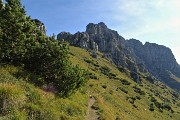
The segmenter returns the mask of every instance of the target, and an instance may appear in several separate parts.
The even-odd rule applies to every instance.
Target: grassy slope
[[[17,74],[18,73],[20,73],[21,69],[16,67],[11,66],[7,66],[7,67],[0,68],[0,120],[32,120],[60,120],[74,120],[85,119],[87,106],[88,98],[87,94],[82,92],[86,90],[81,89],[71,96],[65,99],[61,98],[59,98],[52,93],[48,92],[45,91],[37,87],[36,87],[28,82],[24,81],[25,79],[28,80],[28,75],[27,78],[23,78],[23,81],[21,78],[17,79],[13,76]]]
[[[107,60],[103,58],[101,54],[99,52],[99,59],[95,59],[90,56],[89,52],[86,51],[76,47],[70,47],[72,54],[71,60],[72,60],[74,64],[78,64],[82,67],[89,70],[91,73],[95,75],[99,79],[91,79],[88,81],[88,85],[87,89],[88,93],[95,96],[97,100],[97,103],[99,107],[99,113],[101,117],[106,119],[109,120],[113,120],[117,118],[119,118],[123,120],[157,120],[161,119],[164,120],[168,120],[172,119],[176,120],[180,118],[180,114],[176,112],[180,112],[180,107],[176,107],[180,102],[178,99],[173,97],[171,93],[172,90],[169,88],[164,88],[163,84],[159,82],[157,82],[154,84],[149,83],[147,80],[143,80],[143,82],[141,86],[138,85],[130,79],[128,73],[122,73],[113,65]],[[158,108],[155,107],[155,111],[153,111],[153,112],[149,110],[149,106],[152,102],[150,101],[151,97],[149,96],[154,96],[157,101],[161,103],[163,99],[172,101],[173,99],[175,102],[175,104],[171,104],[173,107],[174,113],[169,112],[171,111],[163,110],[163,112],[159,112]],[[130,85],[123,85],[120,80],[110,79],[99,70],[102,66],[106,66],[110,68],[110,72],[116,74],[116,77],[121,79],[125,79],[131,83]],[[133,86],[136,86],[146,93],[145,95],[141,95],[138,93],[134,92],[134,90]],[[135,97],[138,96],[141,98],[140,100],[136,99],[134,103],[135,104],[130,103],[132,97]],[[128,93],[124,93],[123,90],[128,91]],[[103,86],[107,86],[104,89]],[[168,104],[170,104],[169,101]],[[91,61],[90,63],[88,62]]]
[[[94,79],[87,80],[87,84],[70,97],[63,99],[64,98],[59,98],[52,93],[44,91],[28,82],[28,75],[26,75],[22,78],[18,78],[12,77],[21,72],[21,68],[10,66],[0,68],[0,119],[8,120],[11,119],[23,120],[28,119],[50,119],[55,120],[59,119],[66,120],[84,120],[86,116],[87,109],[89,97],[87,96],[92,95],[96,98],[96,103],[93,105],[98,108],[98,112],[101,119],[110,120],[120,119],[124,120],[178,120],[180,117],[180,101],[176,98],[172,96],[172,90],[163,86],[160,82],[155,83],[157,84],[152,84],[145,80],[143,82],[141,86],[140,86],[133,82],[129,76],[129,73],[123,73],[119,71],[116,67],[107,60],[103,58],[101,53],[99,53],[99,59],[95,59],[90,56],[89,52],[80,48],[74,47],[70,47],[71,54],[70,58],[74,65],[78,64],[83,68],[89,70],[90,74],[91,72]],[[154,96],[157,101],[161,103],[163,99],[171,102],[166,102],[171,105],[174,113],[170,113],[172,112],[164,109],[161,113],[157,107],[155,107],[155,111],[150,111],[149,106],[152,102],[149,100],[153,97],[150,96]],[[112,73],[116,75],[116,79],[111,79],[106,75],[102,73],[100,69],[105,66],[110,69],[109,73]],[[135,86],[139,88],[146,93],[142,95],[134,91]],[[132,84],[126,85],[121,82],[122,79],[123,79]],[[134,98],[135,99],[134,103],[133,102]]]

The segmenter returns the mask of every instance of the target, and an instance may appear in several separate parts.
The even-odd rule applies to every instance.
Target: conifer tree
[[[20,62],[22,61],[27,51],[26,46],[26,44],[29,39],[33,40],[33,35],[35,28],[29,17],[26,16],[26,11],[25,13],[24,7],[22,7],[20,0],[6,0],[7,4],[6,2],[4,9],[1,9],[1,13],[0,16],[1,22],[0,26],[2,34],[1,35],[1,40],[0,44],[1,48],[1,56],[0,54],[1,61],[11,62],[15,63]]]

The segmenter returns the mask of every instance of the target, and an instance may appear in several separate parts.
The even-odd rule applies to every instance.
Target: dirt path
[[[94,97],[90,97],[88,105],[87,115],[86,120],[98,120],[98,116],[99,117],[97,114],[97,110],[92,109],[91,107],[95,102],[96,101]]]

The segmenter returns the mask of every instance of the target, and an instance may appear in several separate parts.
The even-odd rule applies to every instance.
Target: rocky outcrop
[[[4,9],[5,5],[4,1],[2,0],[0,2],[0,10],[1,8]]]
[[[119,66],[123,66],[128,68],[134,71],[138,71],[136,65],[136,63],[131,56],[131,51],[126,48],[126,41],[123,37],[119,35],[117,31],[112,30],[108,28],[107,27],[103,22],[101,22],[97,24],[89,23],[86,27],[86,32],[78,32],[73,35],[67,32],[61,32],[57,37],[58,40],[64,39],[70,43],[72,45],[78,46],[82,48],[89,49],[90,49],[93,51],[99,51],[103,53],[106,58],[111,58],[114,63]]]
[[[74,34],[74,35],[68,32],[61,32],[61,33],[57,35],[57,39],[60,40],[64,39],[65,40],[67,41],[72,45],[87,49],[92,49],[94,51],[98,51],[98,47],[97,43],[93,42],[95,41],[90,41],[89,36],[89,34],[85,32],[78,32]]]
[[[45,24],[40,21],[41,20],[36,19],[31,20],[36,23],[35,24],[38,26],[38,27],[40,31],[42,31],[43,34],[46,34],[46,26],[44,25]]]
[[[169,86],[179,90],[180,88],[180,83],[174,80],[174,78],[172,78],[172,74],[177,77],[180,78],[180,68],[171,50],[168,48],[164,46],[153,43],[146,42],[144,45],[139,41],[134,39],[131,39],[127,41],[127,44],[132,50],[139,59],[144,62],[145,67],[147,68],[149,72],[155,76],[157,78],[166,84],[170,85]]]
[[[84,32],[78,32],[74,34],[72,34],[68,32],[61,32],[57,37],[58,41],[63,39],[67,41],[72,45],[80,47],[86,49],[92,50],[91,54],[96,58],[98,58],[96,51],[100,51],[104,54],[103,57],[108,58],[109,58],[118,66],[120,66],[128,68],[131,72],[131,76],[134,81],[138,83],[141,83],[141,79],[138,73],[141,72],[145,73],[149,72],[154,76],[170,86],[171,87],[180,90],[180,83],[174,80],[173,80],[172,76],[174,76],[178,78],[180,78],[180,67],[177,63],[171,50],[167,47],[148,42],[144,45],[139,41],[134,39],[126,40],[121,36],[117,33],[119,32],[109,29],[103,22],[101,22],[97,24],[89,23],[86,27],[86,31]]]

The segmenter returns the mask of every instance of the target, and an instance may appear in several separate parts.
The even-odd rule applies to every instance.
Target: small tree
[[[10,62],[15,63],[22,62],[25,55],[27,51],[26,47],[29,40],[35,40],[35,38],[34,33],[35,33],[37,29],[33,22],[32,23],[30,17],[27,17],[25,12],[24,7],[22,7],[20,0],[6,0],[6,3],[4,9],[1,9],[0,20],[1,18],[0,26],[1,30],[0,43],[0,57],[1,61],[6,62]]]

